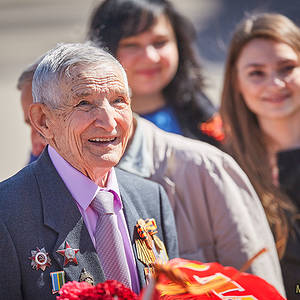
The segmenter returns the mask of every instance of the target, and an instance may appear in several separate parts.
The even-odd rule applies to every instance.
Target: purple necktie
[[[98,218],[95,233],[95,246],[100,259],[103,270],[106,280],[116,280],[122,283],[127,287],[132,288],[131,283],[131,279],[124,248],[122,237],[118,227],[117,217],[114,212],[114,196],[111,192],[103,191],[99,191],[96,196],[91,205],[98,214]]]

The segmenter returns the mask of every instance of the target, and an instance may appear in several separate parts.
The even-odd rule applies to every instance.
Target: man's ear
[[[49,118],[51,116],[51,112],[50,110],[45,104],[41,103],[34,103],[30,105],[29,110],[29,116],[31,124],[32,127],[44,137],[47,141],[53,137],[51,128],[49,128],[50,121]]]

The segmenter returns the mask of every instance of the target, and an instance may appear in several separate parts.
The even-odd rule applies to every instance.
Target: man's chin
[[[121,158],[121,157],[102,156],[97,158],[95,158],[91,160],[85,160],[85,165],[88,165],[91,170],[96,169],[94,170],[103,169],[109,169],[117,165]]]

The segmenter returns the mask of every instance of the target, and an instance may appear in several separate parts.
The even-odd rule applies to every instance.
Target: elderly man
[[[88,280],[94,284],[110,279],[116,279],[138,292],[145,282],[144,273],[148,274],[149,266],[156,258],[167,259],[166,248],[170,258],[177,256],[177,242],[173,214],[165,193],[159,185],[123,171],[114,169],[125,149],[129,137],[132,124],[132,115],[125,71],[116,60],[106,52],[95,47],[81,44],[62,44],[47,53],[37,68],[32,82],[34,102],[29,111],[32,126],[42,135],[48,144],[37,162],[30,164],[14,176],[0,184],[0,232],[1,242],[0,253],[1,277],[0,281],[1,299],[55,299],[55,294],[64,281],[73,280]],[[147,237],[147,246],[140,235],[141,230]],[[153,232],[147,230],[151,227],[157,229]],[[140,253],[147,254],[146,258]]]
[[[146,120],[134,114],[133,123],[133,128],[126,151],[118,164],[119,168],[160,183],[166,190],[174,211],[179,243],[179,252],[181,257],[206,262],[215,261],[238,268],[265,246],[269,251],[262,255],[254,261],[248,271],[263,278],[273,285],[284,295],[284,290],[278,258],[273,238],[260,202],[247,177],[234,160],[223,152],[205,143],[197,141],[162,131]],[[30,80],[30,76],[25,76],[25,70],[21,77]],[[32,95],[28,94],[28,101],[32,101]]]

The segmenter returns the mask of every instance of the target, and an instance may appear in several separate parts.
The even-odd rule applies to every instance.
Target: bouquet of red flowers
[[[77,282],[75,281],[66,283],[59,292],[61,294],[57,298],[57,300],[101,300],[99,299],[108,300],[137,300],[138,298],[136,294],[130,289],[126,287],[121,283],[114,280],[109,280],[103,283],[98,283],[95,287],[86,282]]]

